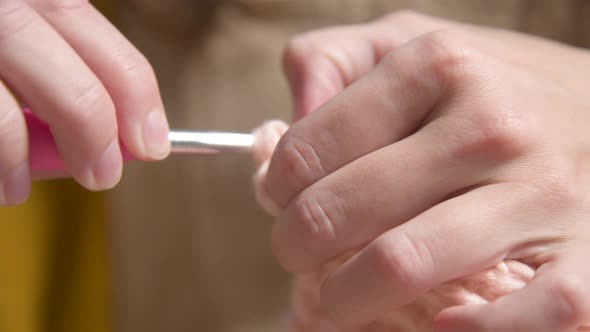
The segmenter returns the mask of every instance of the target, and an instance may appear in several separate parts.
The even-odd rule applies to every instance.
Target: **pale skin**
[[[488,305],[451,308],[440,313],[436,323],[436,331],[540,331],[568,331],[590,320],[589,222],[590,202],[589,183],[590,55],[585,51],[513,33],[468,26],[406,12],[396,13],[369,24],[313,32],[294,39],[286,51],[285,63],[296,101],[296,123],[282,139],[270,165],[266,188],[285,209],[273,229],[273,247],[281,265],[293,272],[309,271],[350,250],[362,249],[322,285],[322,306],[336,324],[347,330],[369,323],[382,313],[409,302],[440,283],[482,270],[506,258],[518,259],[540,268],[533,282],[524,289]],[[118,182],[122,171],[121,143],[139,160],[160,160],[169,153],[168,128],[153,71],[144,57],[85,0],[0,0],[0,205],[17,205],[27,198],[31,180],[39,176],[28,169],[27,133],[20,106],[7,87],[49,125],[68,173],[89,190],[109,189]]]
[[[567,332],[590,321],[590,266],[587,259],[590,248],[590,52],[525,35],[446,21],[409,12],[399,12],[367,24],[326,29],[295,37],[286,49],[285,66],[295,97],[297,121],[281,139],[270,164],[265,189],[284,209],[273,228],[273,251],[283,267],[294,273],[308,272],[351,250],[361,250],[322,283],[321,307],[342,330],[357,330],[387,312],[411,302],[439,284],[486,269],[506,259],[517,259],[539,269],[530,285],[491,304],[448,308],[437,316],[434,329],[440,332]]]
[[[0,0],[0,205],[18,205],[27,199],[32,178],[47,178],[49,174],[37,174],[30,171],[27,130],[20,105],[14,96],[18,96],[21,103],[31,108],[35,115],[49,125],[58,150],[70,176],[89,190],[102,190],[111,188],[119,181],[122,170],[122,158],[120,145],[124,145],[135,158],[143,160],[161,160],[169,154],[168,126],[154,73],[146,58],[86,0]]]

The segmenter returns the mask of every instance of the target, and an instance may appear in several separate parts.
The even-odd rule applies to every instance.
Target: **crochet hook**
[[[254,142],[254,135],[250,134],[228,132],[206,131],[171,130],[169,134],[169,138],[171,142],[171,152],[174,154],[184,154],[205,155],[247,153],[251,153]],[[31,166],[31,170],[43,172],[59,172],[66,169],[58,153],[49,128],[46,124],[33,115],[30,111],[24,109],[24,113],[29,135],[29,157]],[[124,146],[120,146],[125,162],[134,159]]]

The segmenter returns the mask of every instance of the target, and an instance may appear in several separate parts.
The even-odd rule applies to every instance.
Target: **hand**
[[[121,176],[122,160],[119,139],[135,157],[144,160],[162,159],[169,153],[168,126],[154,73],[147,60],[86,0],[59,1],[55,0],[0,0],[0,151],[0,205],[20,204],[28,195],[31,179],[41,176],[30,172],[27,129],[20,106],[7,87],[42,120],[49,125],[58,150],[69,174],[89,190],[102,190],[114,186]]]
[[[300,273],[316,270],[323,264],[352,251],[359,250],[321,285],[321,305],[337,325],[349,331],[365,326],[384,313],[411,302],[443,282],[471,275],[511,258],[536,268],[536,276],[525,288],[489,304],[455,307],[441,311],[436,320],[437,331],[570,331],[590,320],[590,265],[586,264],[590,247],[590,129],[590,54],[586,51],[519,34],[454,23],[410,13],[398,13],[366,25],[335,28],[296,37],[286,51],[285,64],[296,101],[296,122],[280,141],[272,159],[263,187],[283,210],[273,228],[273,249],[281,264],[290,271]]]

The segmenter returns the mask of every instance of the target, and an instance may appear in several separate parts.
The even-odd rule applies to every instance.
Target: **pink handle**
[[[29,110],[26,108],[23,112],[25,116],[29,137],[29,156],[31,168],[32,171],[64,171],[65,167],[60,157],[52,136],[49,126],[40,120]],[[134,158],[122,144],[121,149],[125,161],[133,160]]]

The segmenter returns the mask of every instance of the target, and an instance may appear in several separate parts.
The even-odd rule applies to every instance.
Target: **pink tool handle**
[[[62,171],[66,170],[53,139],[49,126],[40,120],[29,110],[25,108],[24,113],[28,130],[29,140],[29,158],[32,171],[52,172],[57,171]],[[134,159],[125,147],[121,144],[121,150],[125,161],[133,160]]]

